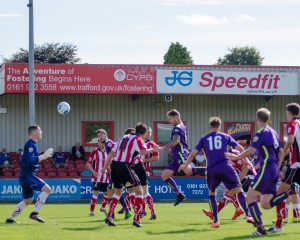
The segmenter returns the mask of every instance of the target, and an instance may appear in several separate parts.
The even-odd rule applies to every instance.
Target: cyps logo
[[[118,69],[114,72],[114,76],[115,80],[120,81],[120,82],[124,80],[125,80],[126,76],[126,72],[122,69]]]
[[[168,86],[173,86],[176,84],[176,80],[182,86],[188,86],[192,83],[193,79],[193,72],[191,71],[181,71],[183,72],[176,71],[172,71],[173,76],[171,77],[167,77],[166,76],[165,81]]]

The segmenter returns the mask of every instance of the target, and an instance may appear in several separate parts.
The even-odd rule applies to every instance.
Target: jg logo
[[[176,83],[177,80],[179,84],[183,86],[188,86],[192,83],[193,77],[193,72],[191,71],[183,71],[179,73],[179,71],[172,71],[173,76],[171,77],[167,77],[166,76],[165,81],[168,86],[174,86]]]

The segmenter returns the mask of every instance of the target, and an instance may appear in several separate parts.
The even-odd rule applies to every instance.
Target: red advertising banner
[[[35,87],[36,93],[49,94],[57,93],[58,94],[156,94],[156,75],[155,68],[150,66],[128,65],[106,65],[84,64],[35,64]],[[4,68],[4,93],[28,93],[29,89],[29,74],[28,64],[6,64]]]

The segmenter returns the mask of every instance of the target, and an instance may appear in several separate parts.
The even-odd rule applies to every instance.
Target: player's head
[[[220,131],[221,127],[222,121],[219,117],[213,117],[209,118],[209,125],[210,131]]]
[[[136,133],[136,129],[134,128],[129,128],[125,129],[125,135],[131,134],[135,134]]]
[[[152,136],[152,128],[150,127],[148,127],[146,132],[145,139],[149,140]]]
[[[168,110],[167,115],[169,123],[173,125],[174,126],[178,125],[181,121],[180,114],[178,110],[174,109],[169,111]]]
[[[107,133],[105,129],[98,129],[96,132],[98,138],[101,142],[105,142],[107,139]]]
[[[256,118],[257,122],[260,122],[264,124],[268,124],[268,123],[270,120],[271,113],[268,109],[264,108],[261,108],[257,110],[256,114]]]
[[[289,103],[288,105],[287,103],[286,110],[286,114],[288,121],[289,121],[294,118],[299,116],[300,108],[299,104],[297,103]]]
[[[38,125],[30,125],[28,128],[28,134],[30,137],[32,139],[37,141],[42,139],[42,133],[43,133],[41,129]]]
[[[136,124],[135,130],[137,135],[143,138],[145,138],[146,133],[147,129],[148,128],[146,124],[140,122]]]
[[[98,146],[102,151],[105,147],[105,144],[103,142],[103,140],[102,142],[99,138],[98,141]]]

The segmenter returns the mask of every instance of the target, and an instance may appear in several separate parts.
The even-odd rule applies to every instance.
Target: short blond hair
[[[257,119],[261,121],[261,122],[268,123],[270,119],[271,113],[267,108],[261,108],[257,110],[256,115]]]

